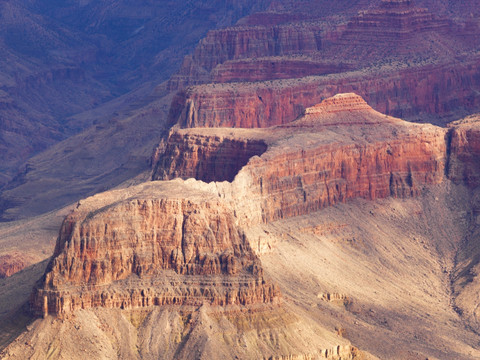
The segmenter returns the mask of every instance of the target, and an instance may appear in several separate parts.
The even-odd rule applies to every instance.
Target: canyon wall
[[[423,8],[417,8],[412,1],[382,1],[379,5],[360,12],[345,23],[321,19],[292,19],[278,25],[263,25],[262,21],[267,15],[247,19],[242,24],[226,29],[212,31],[200,42],[192,56],[187,57],[178,73],[171,78],[169,85],[170,90],[181,90],[173,102],[170,121],[185,127],[211,126],[240,127],[267,127],[295,120],[304,109],[338,93],[354,92],[362,96],[377,110],[386,114],[414,121],[425,120],[443,125],[450,120],[478,110],[480,106],[478,91],[480,87],[480,57],[473,51],[479,44],[479,40],[467,35],[474,27],[437,17]]]
[[[449,134],[449,142],[450,154],[448,165],[448,176],[456,183],[464,183],[469,187],[474,188],[480,185],[480,163],[478,159],[480,152],[480,116],[475,115],[454,123],[450,125]]]
[[[411,0],[395,1],[383,0],[378,8],[369,9],[361,12],[350,21],[346,30],[342,36],[341,43],[348,43],[352,41],[356,44],[363,45],[374,42],[377,47],[379,44],[390,46],[394,43],[401,41],[408,41],[420,34],[434,31],[439,34],[446,34],[450,28],[449,22],[445,19],[438,19],[426,9],[416,7]]]
[[[341,92],[354,92],[362,96],[375,110],[393,116],[418,120],[423,115],[432,117],[432,121],[443,122],[442,118],[431,116],[437,114],[447,118],[452,115],[478,108],[480,104],[480,97],[478,91],[480,87],[480,57],[465,62],[461,68],[450,64],[409,68],[401,66],[395,72],[386,67],[373,75],[358,71],[320,77],[310,77],[292,80],[278,80],[267,83],[215,84],[196,86],[180,92],[174,98],[169,116],[171,124],[176,122],[182,127],[267,127],[291,122],[301,115],[304,109],[314,105],[327,98]]]
[[[238,82],[254,82],[278,79],[284,79],[304,77],[312,75],[318,75],[338,73],[349,70],[352,66],[344,62],[336,62],[312,59],[307,57],[303,58],[287,57],[271,57],[267,58],[228,61],[223,63],[215,67],[211,72],[212,76],[211,80],[215,83]]]
[[[295,24],[272,26],[264,26],[260,24],[253,26],[240,26],[210,31],[200,42],[191,56],[186,57],[179,72],[171,77],[168,86],[169,90],[177,90],[189,85],[210,82],[211,78],[210,72],[218,65],[230,60],[234,60],[250,58],[259,58],[271,56],[281,56],[298,53],[305,54],[312,53],[322,48],[321,34],[324,26],[313,23],[307,24],[299,23]]]

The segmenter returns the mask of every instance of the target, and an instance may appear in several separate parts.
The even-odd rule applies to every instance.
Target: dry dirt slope
[[[99,309],[88,311],[82,310],[62,320],[51,318],[38,320],[1,354],[7,359],[42,358],[68,359],[99,358],[111,359],[150,358],[206,359],[225,358],[259,358],[267,349],[296,354],[312,354],[320,349],[351,344],[381,359],[477,359],[480,355],[478,335],[466,328],[463,320],[454,309],[450,275],[455,266],[455,254],[460,247],[470,223],[471,197],[467,189],[447,182],[425,190],[420,198],[403,200],[389,198],[372,202],[360,200],[327,208],[315,213],[252,228],[250,236],[260,238],[271,250],[260,255],[267,276],[279,284],[283,293],[284,307],[240,316],[208,307],[192,312],[170,308],[149,308],[137,311]]]

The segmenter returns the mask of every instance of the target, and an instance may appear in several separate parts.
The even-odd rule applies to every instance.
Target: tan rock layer
[[[339,360],[353,360],[365,358],[361,351],[356,348],[349,345],[339,346],[329,349],[323,349],[319,351],[319,354],[311,355],[306,354],[304,355],[274,356],[268,358],[268,360],[312,360],[316,359]]]
[[[157,275],[159,279],[147,281],[138,280],[118,281],[107,287],[98,286],[68,287],[64,289],[52,290],[37,287],[32,295],[31,306],[34,313],[40,316],[51,314],[58,316],[64,316],[79,309],[87,309],[97,307],[125,309],[132,309],[145,307],[173,305],[178,306],[200,306],[207,303],[211,305],[225,306],[232,305],[249,305],[267,303],[278,303],[280,296],[280,290],[272,284],[266,284],[261,277],[255,278],[248,274],[241,276],[214,276],[204,275],[200,277],[194,277],[188,276],[181,278],[177,276],[170,276],[164,272]]]

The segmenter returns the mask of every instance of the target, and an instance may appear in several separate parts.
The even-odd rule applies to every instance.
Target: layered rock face
[[[344,63],[330,62],[311,59],[310,58],[268,57],[270,58],[255,59],[228,61],[215,67],[212,72],[212,82],[218,83],[247,81],[248,82],[264,81],[274,79],[285,79],[303,77],[311,75],[317,75],[337,73],[349,70],[349,65]]]
[[[412,1],[400,1],[382,1],[380,5],[361,12],[346,23],[323,20],[303,20],[294,18],[278,25],[262,25],[263,17],[249,18],[239,26],[210,32],[200,43],[192,56],[186,58],[181,69],[170,81],[170,89],[175,90],[204,83],[214,83],[214,85],[196,86],[180,92],[174,100],[170,121],[179,121],[182,126],[268,127],[295,120],[304,109],[338,93],[355,92],[362,96],[377,110],[386,114],[417,121],[422,116],[442,125],[454,118],[453,112],[468,113],[479,108],[479,57],[471,50],[480,46],[477,38],[465,35],[477,29],[471,24],[455,23],[436,17],[426,9],[415,7]],[[194,123],[178,117],[187,106],[193,111]],[[288,81],[270,81],[279,79],[293,79]],[[236,84],[223,85],[232,82]]]
[[[268,146],[267,151],[260,156],[253,157],[239,173],[248,174],[250,182],[247,186],[249,190],[260,201],[263,221],[268,221],[305,214],[336,203],[359,197],[373,199],[391,196],[402,197],[416,195],[424,185],[439,183],[443,180],[446,155],[445,130],[434,126],[413,124],[383,115],[375,111],[360,97],[354,94],[342,94],[326,100],[319,105],[305,110],[305,115],[293,123],[268,129],[256,130],[209,130],[219,136],[230,133],[232,139],[247,139],[253,142],[263,140]],[[187,177],[191,175],[191,171],[181,157],[199,159],[206,165],[196,164],[196,169],[208,169],[212,160],[201,156],[215,151],[192,147],[190,143],[213,143],[205,140],[206,129],[185,129],[171,135],[167,143],[163,157],[175,159],[164,169],[159,162],[153,178],[161,178],[165,175]],[[191,154],[181,154],[179,150],[190,148]],[[204,174],[198,173],[199,178],[206,178]],[[236,175],[232,173],[230,179]]]
[[[93,307],[126,308],[159,305],[200,305],[205,302],[216,305],[268,303],[275,302],[279,295],[278,290],[263,279],[261,265],[237,227],[232,212],[215,196],[210,193],[197,190],[175,183],[149,183],[135,188],[98,195],[83,202],[64,222],[57,243],[53,259],[49,265],[43,279],[34,293],[32,302],[35,313],[63,315],[75,310]]]
[[[267,26],[239,26],[225,29],[210,31],[197,47],[192,56],[185,59],[178,74],[171,77],[169,84],[169,89],[174,90],[190,85],[207,82],[211,79],[210,72],[218,65],[230,60],[253,58],[260,58],[270,56],[280,56],[298,53],[309,54],[322,48],[321,32],[323,27],[314,24],[306,25],[302,24],[296,25],[291,25]]]

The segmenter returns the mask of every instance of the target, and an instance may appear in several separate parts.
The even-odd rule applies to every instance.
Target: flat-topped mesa
[[[44,276],[32,296],[32,309],[39,315],[53,314],[61,316],[77,309],[84,309],[93,307],[130,308],[159,305],[200,305],[204,303],[224,306],[232,304],[245,305],[276,302],[279,294],[275,287],[264,280],[260,261],[254,254],[242,233],[236,226],[233,212],[216,195],[176,181],[160,183],[153,182],[122,190],[107,192],[82,201],[75,211],[66,218],[61,229],[54,254]]]
[[[354,93],[345,93],[343,94],[338,94],[321,102],[321,103],[309,108],[305,109],[304,115],[308,118],[313,117],[315,115],[319,115],[336,113],[344,111],[356,111],[373,110],[362,97]]]
[[[356,198],[376,199],[390,196],[404,197],[417,195],[425,185],[438,183],[443,180],[446,154],[445,129],[429,125],[414,124],[380,114],[368,106],[362,98],[354,94],[340,94],[308,109],[305,115],[292,123],[265,129],[179,129],[167,139],[166,151],[162,156],[166,158],[178,158],[169,162],[167,168],[157,167],[155,171],[168,175],[184,176],[191,173],[180,157],[200,159],[198,153],[216,153],[210,149],[206,152],[199,147],[191,147],[189,143],[213,145],[207,138],[223,137],[227,133],[233,139],[247,143],[264,142],[268,147],[264,153],[251,159],[240,171],[233,183],[247,179],[248,194],[260,203],[261,219],[268,221],[310,213],[330,205]],[[237,214],[241,214],[242,201],[237,201]],[[194,153],[180,153],[177,149],[190,150]],[[202,162],[214,162],[214,159],[201,158]],[[196,169],[206,169],[209,167],[196,164]],[[197,176],[204,176],[200,171]]]

